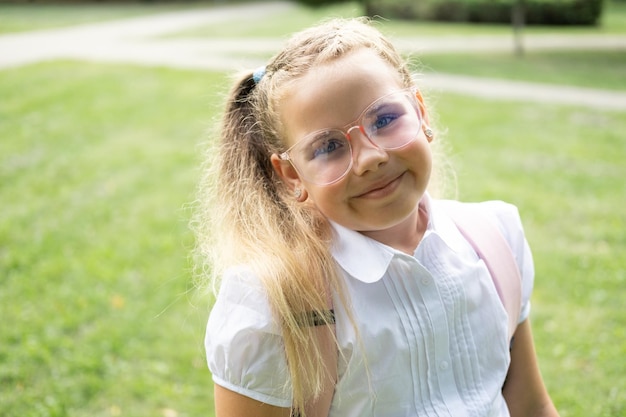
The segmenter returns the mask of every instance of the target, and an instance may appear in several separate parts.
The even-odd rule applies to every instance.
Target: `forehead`
[[[312,67],[309,72],[289,85],[281,101],[279,110],[287,141],[291,145],[310,132],[327,128],[341,128],[354,121],[368,105],[378,98],[386,94],[403,88],[401,77],[397,70],[371,50],[363,48],[332,61]]]

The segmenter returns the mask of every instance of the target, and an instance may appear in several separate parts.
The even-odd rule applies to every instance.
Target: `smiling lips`
[[[356,198],[379,198],[384,197],[392,193],[397,188],[404,173],[400,175],[387,182],[378,183],[369,188],[361,194],[354,197]]]

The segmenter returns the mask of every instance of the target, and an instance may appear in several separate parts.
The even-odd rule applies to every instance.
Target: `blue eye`
[[[384,128],[390,124],[398,118],[399,117],[395,114],[384,114],[386,115],[382,115],[378,116],[374,123],[373,127],[377,130]]]
[[[329,157],[330,154],[344,147],[345,145],[343,140],[331,139],[327,139],[325,140],[319,141],[313,149],[313,159],[318,157],[323,156]]]

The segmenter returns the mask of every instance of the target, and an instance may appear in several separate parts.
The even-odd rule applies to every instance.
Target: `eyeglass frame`
[[[354,160],[350,134],[356,127],[368,141],[378,148],[385,150],[393,150],[400,149],[406,146],[416,139],[423,124],[423,116],[422,111],[423,105],[418,98],[419,92],[416,87],[410,87],[391,92],[379,97],[366,106],[365,108],[353,122],[349,123],[342,128],[330,128],[320,129],[309,133],[296,142],[285,151],[278,155],[282,161],[288,161],[300,176],[318,186],[329,186],[338,182],[346,176],[353,166]],[[334,180],[326,183],[318,183],[307,179],[297,167],[294,160],[290,157],[289,153],[304,140],[317,134],[329,131],[338,131],[344,134],[350,147],[350,161],[344,173]],[[409,140],[405,143],[396,147],[384,147],[373,141],[366,132],[364,127],[361,123],[366,113],[374,103],[385,98],[400,93],[409,93],[411,99],[414,100],[416,107],[416,112],[419,122],[415,138]]]

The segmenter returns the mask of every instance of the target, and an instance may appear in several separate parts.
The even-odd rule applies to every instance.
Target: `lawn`
[[[204,0],[195,2],[191,1],[184,3],[178,2],[160,3],[152,2],[128,1],[104,4],[99,2],[76,4],[69,2],[62,2],[38,4],[30,4],[26,2],[10,3],[0,2],[0,34],[23,32],[31,30],[51,29],[80,24],[98,22],[117,19],[134,17],[211,5],[212,1]]]
[[[3,202],[0,219],[0,266],[3,290],[0,294],[0,314],[8,325],[1,327],[0,416],[97,416],[120,415],[211,415],[211,386],[203,358],[202,336],[208,300],[195,294],[188,254],[194,241],[187,227],[198,171],[200,147],[224,86],[221,74],[60,62],[4,71],[0,80],[0,136],[0,198]],[[440,128],[448,129],[449,153],[458,174],[460,197],[470,200],[501,198],[519,205],[537,261],[537,281],[533,314],[538,348],[544,375],[563,416],[621,416],[626,409],[624,315],[622,293],[626,278],[626,260],[622,257],[626,216],[620,208],[625,200],[626,146],[619,133],[626,130],[625,114],[545,105],[493,102],[448,94],[435,97]]]
[[[626,50],[620,51],[587,50],[581,51],[552,51],[546,52],[530,51],[520,58],[508,53],[442,54],[430,54],[416,55],[412,57],[417,71],[425,73],[444,73],[473,76],[485,78],[498,78],[559,85],[566,86],[573,86],[626,92]]]
[[[519,206],[536,264],[536,281],[532,315],[540,364],[552,395],[563,417],[604,416],[624,416],[626,412],[626,315],[624,309],[624,289],[626,285],[626,259],[623,255],[626,244],[626,213],[622,208],[626,199],[626,167],[623,162],[626,155],[626,143],[622,132],[626,129],[626,115],[622,113],[605,113],[582,108],[532,104],[497,103],[452,95],[444,95],[436,98],[441,123],[448,131],[448,140],[452,150],[450,154],[458,176],[459,196],[466,200],[503,199]]]
[[[220,100],[228,87],[225,74],[72,62],[53,62],[0,71],[0,273],[0,314],[5,324],[0,330],[0,415],[8,417],[212,416],[212,384],[204,361],[202,340],[210,298],[195,291],[190,254],[194,239],[188,227],[205,142],[213,139],[206,134],[219,112]],[[541,369],[562,417],[622,417],[626,412],[626,314],[623,308],[623,290],[626,284],[626,211],[626,164],[626,112],[601,112],[582,107],[484,100],[452,94],[429,96],[439,131],[447,131],[448,154],[457,174],[459,195],[463,200],[504,199],[519,206],[535,258],[537,275],[532,314]],[[543,61],[558,61],[548,73],[564,72],[565,79],[606,78],[604,89],[619,82],[619,59],[600,58],[594,65],[568,70],[573,60],[563,53],[563,58],[543,57]],[[493,61],[488,76],[505,76],[509,66]],[[459,56],[424,63],[449,70]],[[519,65],[517,78],[532,77],[532,66]]]
[[[107,416],[111,415],[156,416],[169,409],[178,411],[180,416],[203,415],[211,406],[210,378],[203,360],[202,340],[208,299],[198,298],[192,284],[188,256],[194,241],[187,225],[198,175],[199,151],[214,110],[211,87],[222,83],[222,75],[67,63],[53,63],[3,71],[0,80],[0,198],[0,268],[1,273],[0,314],[5,324],[0,329],[0,416]]]

